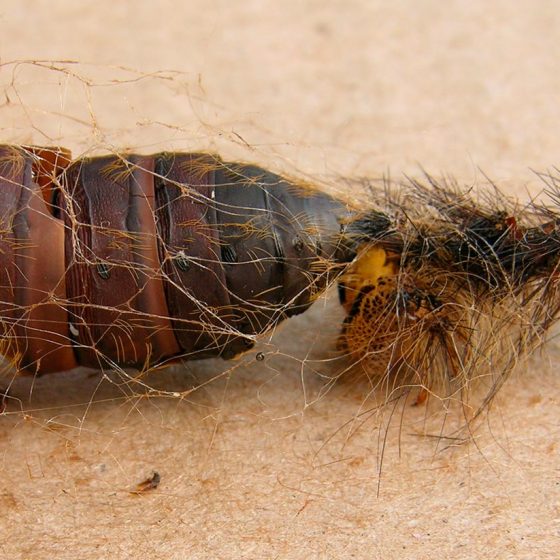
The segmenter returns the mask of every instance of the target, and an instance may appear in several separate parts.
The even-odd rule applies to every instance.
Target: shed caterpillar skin
[[[73,161],[64,149],[0,146],[0,314],[3,332],[0,351],[17,369],[34,375],[67,370],[80,365],[101,369],[130,367],[144,370],[181,359],[232,358],[252,347],[257,337],[290,316],[305,311],[325,288],[338,279],[340,299],[347,313],[337,346],[392,395],[414,385],[431,393],[444,386],[443,395],[466,402],[470,385],[481,378],[488,388],[485,404],[489,402],[519,357],[539,345],[558,316],[557,274],[560,221],[551,210],[536,207],[522,212],[498,195],[489,205],[476,201],[453,186],[432,182],[427,188],[415,180],[394,190],[372,190],[371,208],[359,210],[298,181],[288,180],[256,166],[225,162],[215,155],[186,153],[108,156]]]
[[[429,188],[413,179],[395,195],[386,192],[384,212],[374,211],[351,224],[357,239],[364,240],[358,256],[342,277],[339,288],[340,298],[347,312],[338,345],[362,363],[364,372],[383,381],[390,396],[416,387],[421,389],[420,400],[430,393],[456,400],[464,405],[469,402],[471,386],[481,384],[487,388],[482,403],[471,412],[474,416],[489,404],[519,359],[543,343],[548,331],[557,319],[559,310],[558,281],[559,219],[551,209],[534,205],[523,210],[495,190],[486,203],[474,200],[454,185],[439,184],[428,176]],[[549,177],[551,187],[555,186],[554,177]]]

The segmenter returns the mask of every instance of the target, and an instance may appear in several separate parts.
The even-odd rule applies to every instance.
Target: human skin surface
[[[463,423],[459,406],[444,414],[437,402],[377,411],[368,384],[355,378],[329,383],[341,368],[334,349],[342,313],[331,293],[304,315],[289,321],[238,362],[195,362],[155,372],[136,383],[116,374],[81,371],[15,380],[0,423],[0,550],[6,558],[482,558],[556,558],[560,536],[559,431],[560,406],[559,351],[553,332],[543,351],[520,363],[476,431],[442,439]],[[452,175],[468,187],[484,184],[486,174],[506,193],[526,201],[544,188],[531,169],[546,171],[559,163],[557,46],[560,41],[560,25],[556,2],[419,2],[337,1],[167,2],[130,4],[99,0],[92,2],[4,2],[0,8],[0,78],[6,102],[0,107],[2,142],[68,146],[77,155],[125,146],[149,153],[163,149],[210,150],[319,182],[322,188],[341,191],[339,176],[421,175],[421,167],[434,174]],[[141,492],[137,486],[155,471],[162,477],[158,487]],[[80,61],[82,65],[42,64],[7,64],[12,61]]]

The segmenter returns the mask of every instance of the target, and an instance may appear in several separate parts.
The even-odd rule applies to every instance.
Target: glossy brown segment
[[[220,355],[226,347],[239,342],[231,323],[233,315],[223,267],[221,260],[221,243],[216,222],[215,197],[215,169],[222,163],[213,156],[204,154],[170,154],[159,156],[156,171],[156,184],[157,214],[161,243],[160,249],[165,275],[165,290],[176,336],[187,358],[196,359]]]
[[[149,346],[153,363],[182,353],[174,333],[162,279],[162,264],[159,258],[159,244],[155,210],[156,206],[154,180],[154,156],[133,156],[129,158],[134,167],[129,180],[130,194],[130,206],[127,221],[127,227],[132,236],[132,252],[137,272],[137,290],[134,301],[135,307],[144,319],[146,341]]]
[[[117,365],[142,369],[180,352],[172,331],[161,282],[161,267],[157,253],[157,242],[153,211],[154,198],[153,177],[153,158],[131,156],[127,157],[109,156],[75,164],[68,170],[65,181],[68,194],[65,206],[65,220],[70,233],[66,238],[68,260],[69,294],[73,325],[76,333],[76,351],[82,365],[99,368]]]
[[[283,285],[282,280],[284,263],[283,250],[279,245],[272,226],[272,216],[268,207],[268,194],[261,169],[252,178],[247,172],[247,168],[236,164],[226,163],[216,173],[216,205],[221,244],[222,263],[232,303],[232,314],[235,319],[235,327],[243,333],[252,334],[264,332],[280,318],[283,312]]]
[[[3,165],[10,161],[11,173],[2,172],[1,186],[2,194],[2,244],[8,255],[2,283],[2,296],[12,295],[13,309],[2,310],[2,317],[12,321],[6,339],[9,346],[9,352],[20,369],[33,373],[70,369],[77,366],[68,330],[68,319],[65,306],[66,294],[64,279],[65,264],[64,253],[64,225],[52,216],[46,205],[40,187],[34,180],[37,174],[35,157],[27,151],[1,148]]]

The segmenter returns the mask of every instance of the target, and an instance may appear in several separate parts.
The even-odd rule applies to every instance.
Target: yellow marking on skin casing
[[[363,287],[370,285],[375,286],[381,278],[394,277],[398,272],[397,255],[389,253],[379,246],[370,246],[359,252],[357,259],[348,272],[344,274],[341,280],[346,289],[346,298],[344,303],[344,307],[347,312],[350,312],[355,299]]]

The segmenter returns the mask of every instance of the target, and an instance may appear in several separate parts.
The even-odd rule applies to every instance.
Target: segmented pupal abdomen
[[[345,208],[338,201],[255,166],[226,162],[211,154],[165,153],[148,156],[130,154],[81,159],[70,164],[66,153],[55,150],[0,147],[1,296],[1,313],[4,329],[3,350],[20,368],[37,373],[65,370],[78,365],[100,368],[122,366],[142,369],[180,356],[190,360],[213,356],[234,357],[253,345],[255,337],[285,318],[305,310],[332,277],[332,264],[342,256],[339,231]]]

